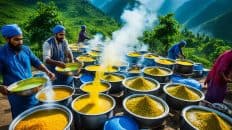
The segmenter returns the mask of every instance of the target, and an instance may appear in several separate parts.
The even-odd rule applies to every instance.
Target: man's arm
[[[65,65],[63,62],[54,60],[51,59],[51,48],[48,42],[45,42],[43,45],[43,61],[47,64],[55,66],[63,67],[64,69]]]
[[[42,64],[38,67],[37,68],[37,69],[46,73],[51,80],[55,80],[55,75],[47,69],[47,67],[43,64]]]

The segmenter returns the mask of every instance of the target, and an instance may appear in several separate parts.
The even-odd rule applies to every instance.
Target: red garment
[[[224,79],[222,75],[222,73],[227,77],[232,71],[232,49],[231,51],[227,51],[219,56],[216,61],[213,67],[207,77],[206,82],[208,86],[208,88],[205,99],[213,103],[217,102],[222,103],[225,97],[225,95],[227,87],[227,83]]]

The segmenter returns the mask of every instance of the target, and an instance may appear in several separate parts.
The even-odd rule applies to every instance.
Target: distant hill
[[[57,6],[59,10],[60,17],[64,24],[68,30],[68,38],[73,42],[77,41],[77,35],[80,29],[80,26],[83,24],[87,25],[88,33],[93,35],[98,32],[100,32],[106,35],[110,36],[112,32],[118,28],[119,26],[118,22],[116,22],[113,18],[109,17],[100,10],[95,7],[87,1],[85,0],[69,0],[68,2],[65,0],[56,0],[54,1]],[[20,0],[22,1],[14,0],[10,0],[6,1],[0,0],[0,26],[10,23],[16,23],[20,25],[23,27],[25,21],[28,20],[29,16],[33,15],[36,9],[36,1],[38,0]],[[50,0],[43,0],[44,2],[48,2]],[[0,39],[1,43],[3,42],[3,39]]]
[[[231,32],[232,26],[232,11],[231,11],[229,12],[228,12],[214,19],[203,24],[201,28],[202,31],[210,32],[216,37],[230,41],[231,41],[232,37],[232,30]]]
[[[191,0],[185,3],[176,10],[175,13],[176,19],[181,23],[186,23],[188,20],[197,15],[202,11],[211,3],[212,3],[212,0]]]
[[[212,24],[208,25],[207,24],[211,23],[216,19],[227,13],[232,11],[232,0],[164,0],[164,1],[157,13],[160,15],[164,15],[171,12],[175,14],[175,18],[185,27],[186,27],[191,30],[195,31],[196,30],[202,32],[205,30],[199,30],[203,25],[201,24],[204,24],[204,29],[208,28],[207,29],[209,33],[216,37],[222,38],[221,35],[226,37],[229,33],[222,28],[217,28],[217,31],[212,31],[214,30],[212,26]],[[89,0],[93,2],[91,3],[96,6],[100,9],[104,11],[108,15],[114,18],[119,21],[120,21],[120,16],[125,8],[129,6],[129,7],[134,5],[135,4],[135,0],[106,0],[102,1],[96,0]],[[224,26],[224,28],[229,28],[231,31],[230,21],[224,21],[225,24],[220,26]],[[232,36],[228,37],[224,40],[228,40],[232,41]],[[222,19],[221,19],[219,23],[220,23],[224,20],[229,20],[229,18],[225,19],[226,18]],[[216,32],[220,32],[220,34],[219,36],[219,34]],[[209,28],[212,27],[212,29]],[[212,32],[209,31],[211,30]]]

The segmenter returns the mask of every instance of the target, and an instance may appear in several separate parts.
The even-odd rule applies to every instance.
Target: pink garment
[[[226,75],[224,76],[228,76],[232,71],[232,50],[225,52],[219,56],[214,64],[213,68],[211,70],[206,79],[206,83],[208,84],[208,90],[206,94],[206,100],[210,101],[211,102],[222,102],[224,99],[225,94],[227,86],[227,82],[224,79],[222,75],[222,73]]]

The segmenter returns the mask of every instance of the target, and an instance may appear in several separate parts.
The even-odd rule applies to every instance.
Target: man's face
[[[20,51],[23,44],[23,36],[22,35],[18,35],[10,38],[7,38],[7,41],[15,51]]]
[[[56,38],[58,42],[62,42],[64,40],[65,36],[65,32],[63,31],[61,32],[56,34]]]

